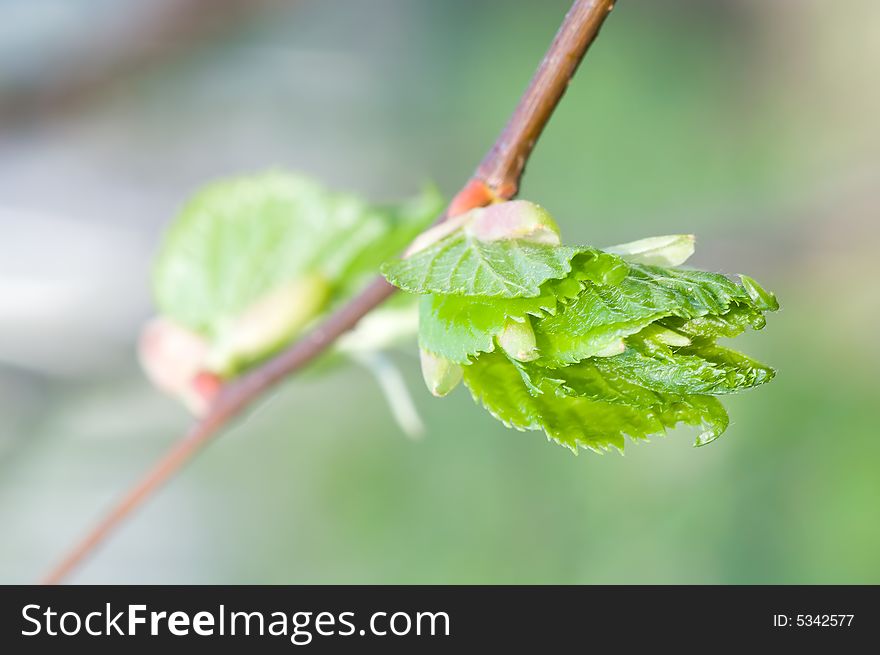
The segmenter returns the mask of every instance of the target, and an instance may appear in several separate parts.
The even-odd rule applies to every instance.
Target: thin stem
[[[475,177],[483,181],[501,197],[511,197],[516,195],[526,163],[538,139],[561,98],[588,48],[596,37],[602,24],[614,5],[614,0],[575,1],[550,47],[506,126],[477,169]]]
[[[394,293],[396,289],[378,276],[360,294],[291,346],[252,371],[226,384],[215,399],[207,413],[110,511],[62,560],[42,581],[46,584],[58,584],[102,544],[115,527],[219,433],[221,429],[274,385],[311,362],[368,313]],[[566,16],[561,27],[510,120],[462,193],[476,182],[489,187],[496,198],[509,199],[516,194],[526,161],[576,69],[613,5],[613,0],[576,0]],[[446,219],[446,211],[437,221]],[[461,200],[455,206],[462,208]]]

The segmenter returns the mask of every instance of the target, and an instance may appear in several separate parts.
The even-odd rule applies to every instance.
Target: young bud
[[[523,323],[508,318],[503,328],[497,336],[498,344],[511,358],[525,362],[534,360],[539,356],[534,332],[531,326],[529,318],[525,317]]]
[[[550,245],[561,245],[558,226],[546,210],[536,204],[522,200],[515,200],[473,209],[464,213],[452,216],[445,221],[425,231],[412,242],[404,254],[405,259],[427,248],[438,241],[461,229],[474,238],[487,242],[512,239],[517,239],[534,243]]]
[[[142,330],[138,345],[138,354],[141,365],[151,382],[161,391],[178,394],[201,369],[208,350],[207,342],[199,335],[165,318],[154,318],[147,323]]]
[[[678,347],[682,347],[691,345],[691,340],[687,336],[675,331],[655,326],[656,331],[653,336],[659,342],[669,346]]]
[[[321,312],[329,296],[329,285],[325,278],[319,275],[308,275],[285,284],[259,299],[228,325],[221,335],[216,346],[210,353],[207,361],[209,370],[225,376],[234,373],[240,368],[276,350],[291,339]]]
[[[181,399],[194,414],[199,415],[203,412],[219,388],[221,381],[211,374],[202,371],[208,352],[208,344],[201,336],[165,318],[155,318],[146,324],[141,333],[138,346],[138,352],[140,363],[150,381],[160,390]]]
[[[663,266],[677,266],[682,264],[694,253],[695,235],[683,234],[652,237],[604,248],[606,252],[619,255],[628,261],[641,264]]]
[[[441,397],[446,395],[450,392],[460,383],[463,373],[461,366],[447,359],[420,348],[420,355],[422,374],[427,387],[434,396]]]
[[[679,332],[654,324],[644,328],[638,335],[642,338],[645,345],[649,348],[654,348],[658,344],[674,347],[682,347],[691,345],[691,341],[689,337]]]
[[[548,212],[540,206],[525,200],[516,200],[491,205],[471,212],[473,219],[465,226],[465,230],[474,237],[482,241],[492,241],[516,239],[547,245],[560,245],[561,241],[558,227]]]

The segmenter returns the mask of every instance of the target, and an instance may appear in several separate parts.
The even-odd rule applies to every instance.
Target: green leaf
[[[736,303],[750,304],[751,300],[745,289],[722,275],[708,272],[672,269],[643,265],[631,264],[628,276],[617,285],[586,284],[583,293],[554,316],[542,320],[536,327],[537,340],[542,362],[546,365],[564,365],[602,353],[616,344],[620,339],[638,332],[648,325],[662,318],[672,316],[688,319],[714,314],[724,314]]]
[[[606,261],[584,253],[572,259],[572,271],[566,278],[549,280],[542,285],[538,296],[529,298],[493,298],[485,296],[457,296],[436,294],[423,296],[420,303],[419,338],[421,347],[463,365],[480,352],[491,352],[495,346],[495,339],[502,330],[507,320],[523,321],[528,316],[539,318],[555,314],[562,306],[576,298],[583,291],[584,281],[591,279],[614,279],[614,275],[621,277],[626,270],[615,266],[611,269],[606,268]]]
[[[481,352],[489,352],[494,349],[496,336],[502,331],[508,319],[524,320],[527,315],[540,316],[556,311],[558,299],[549,291],[535,298],[500,300],[483,297],[469,297],[438,295],[423,296],[420,301],[419,339],[420,347],[462,364],[468,363],[470,358]]]
[[[548,280],[565,278],[572,269],[572,259],[577,256],[596,260],[590,271],[603,280],[613,279],[625,271],[625,266],[619,258],[588,247],[574,247],[540,244],[517,239],[482,241],[465,230],[458,230],[404,259],[387,262],[381,270],[389,282],[402,289],[414,293],[511,298],[534,297],[540,295],[542,284]]]
[[[678,399],[679,395],[664,394],[638,385],[620,376],[604,372],[597,367],[595,357],[571,365],[554,369],[550,369],[533,364],[523,364],[518,366],[528,386],[536,391],[552,388],[558,396],[579,396],[599,401],[645,408],[668,404]]]
[[[205,354],[196,369],[226,379],[235,377],[286,346],[327,311],[356,293],[368,277],[374,275],[383,260],[401,250],[436,217],[443,204],[435,189],[428,189],[414,199],[395,205],[374,206],[353,195],[331,192],[307,178],[276,171],[217,182],[204,188],[186,205],[168,231],[156,262],[153,283],[159,311],[167,322],[197,334],[205,345]],[[358,356],[381,347],[379,339],[372,338],[359,344]],[[384,335],[394,335],[400,330],[386,325],[380,329]],[[413,334],[414,322],[406,325],[408,336]]]
[[[757,386],[771,380],[776,373],[773,369],[740,353],[717,345],[710,339],[703,338],[695,339],[691,346],[673,348],[654,340],[636,338],[628,339],[625,352],[617,356],[592,360],[600,371],[656,391],[683,394],[689,393],[718,395],[732,393]]]
[[[666,430],[681,422],[704,427],[698,443],[707,443],[718,436],[726,426],[726,413],[714,398],[694,397],[687,402],[677,402],[645,408],[581,397],[559,396],[551,386],[533,387],[523,375],[524,369],[499,353],[482,354],[473,364],[464,368],[464,380],[475,399],[506,425],[522,430],[543,430],[549,438],[575,451],[581,447],[601,452],[613,447],[622,451],[626,435],[637,441],[664,434]]]
[[[732,338],[737,336],[748,328],[759,330],[766,326],[766,319],[761,311],[745,304],[738,303],[733,305],[726,313],[719,315],[707,315],[690,319],[684,319],[676,317],[665,318],[657,323],[691,337],[721,337]]]
[[[590,359],[556,369],[550,369],[526,363],[515,363],[528,387],[535,392],[552,388],[557,395],[583,397],[597,401],[628,406],[662,413],[672,411],[693,417],[691,424],[696,425],[698,415],[703,429],[697,438],[695,445],[704,445],[714,440],[726,430],[729,422],[728,415],[719,401],[706,395],[684,394],[655,391],[638,385],[619,376],[600,370],[596,362],[605,360]]]
[[[166,234],[154,271],[154,290],[160,313],[210,338],[220,338],[227,327],[253,305],[282,286],[305,277],[322,278],[332,291],[328,306],[352,291],[367,272],[377,270],[378,264],[427,225],[442,205],[435,191],[429,190],[417,199],[398,206],[375,207],[354,196],[329,191],[307,178],[277,171],[216,182],[204,188],[188,202]]]
[[[470,358],[480,352],[488,352],[494,349],[496,335],[502,330],[505,319],[504,311],[488,302],[470,302],[462,297],[439,295],[427,295],[420,298],[419,345],[426,350],[460,364],[468,364]]]

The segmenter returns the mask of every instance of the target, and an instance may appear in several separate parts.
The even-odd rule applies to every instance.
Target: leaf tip
[[[768,311],[777,311],[779,308],[779,304],[775,294],[766,290],[755,280],[749,276],[741,274],[739,276],[741,280],[742,284],[753,303],[760,309]]]

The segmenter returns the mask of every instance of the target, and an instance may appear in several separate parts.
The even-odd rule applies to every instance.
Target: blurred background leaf
[[[872,337],[880,315],[877,293],[880,182],[880,87],[876,83],[880,4],[857,0],[833,11],[823,2],[629,0],[616,8],[529,163],[523,193],[552,211],[567,241],[605,245],[661,233],[697,233],[696,267],[732,273],[747,271],[779,294],[784,306],[762,333],[741,336],[743,350],[780,370],[775,384],[728,400],[732,426],[721,440],[697,451],[683,432],[618,455],[577,457],[499,425],[460,391],[441,403],[422,392],[416,357],[400,355],[430,432],[420,443],[403,440],[367,372],[344,368],[323,379],[293,380],[203,455],[124,528],[74,582],[312,582],[781,583],[880,582],[876,397],[880,345]],[[565,1],[262,2],[187,0],[21,0],[3,3],[0,37],[0,521],[0,581],[32,582],[114,497],[186,428],[185,411],[151,389],[134,362],[134,341],[139,323],[151,313],[148,270],[162,230],[191,190],[217,177],[282,165],[379,200],[410,195],[432,178],[448,196],[458,188],[501,128],[568,6]]]

